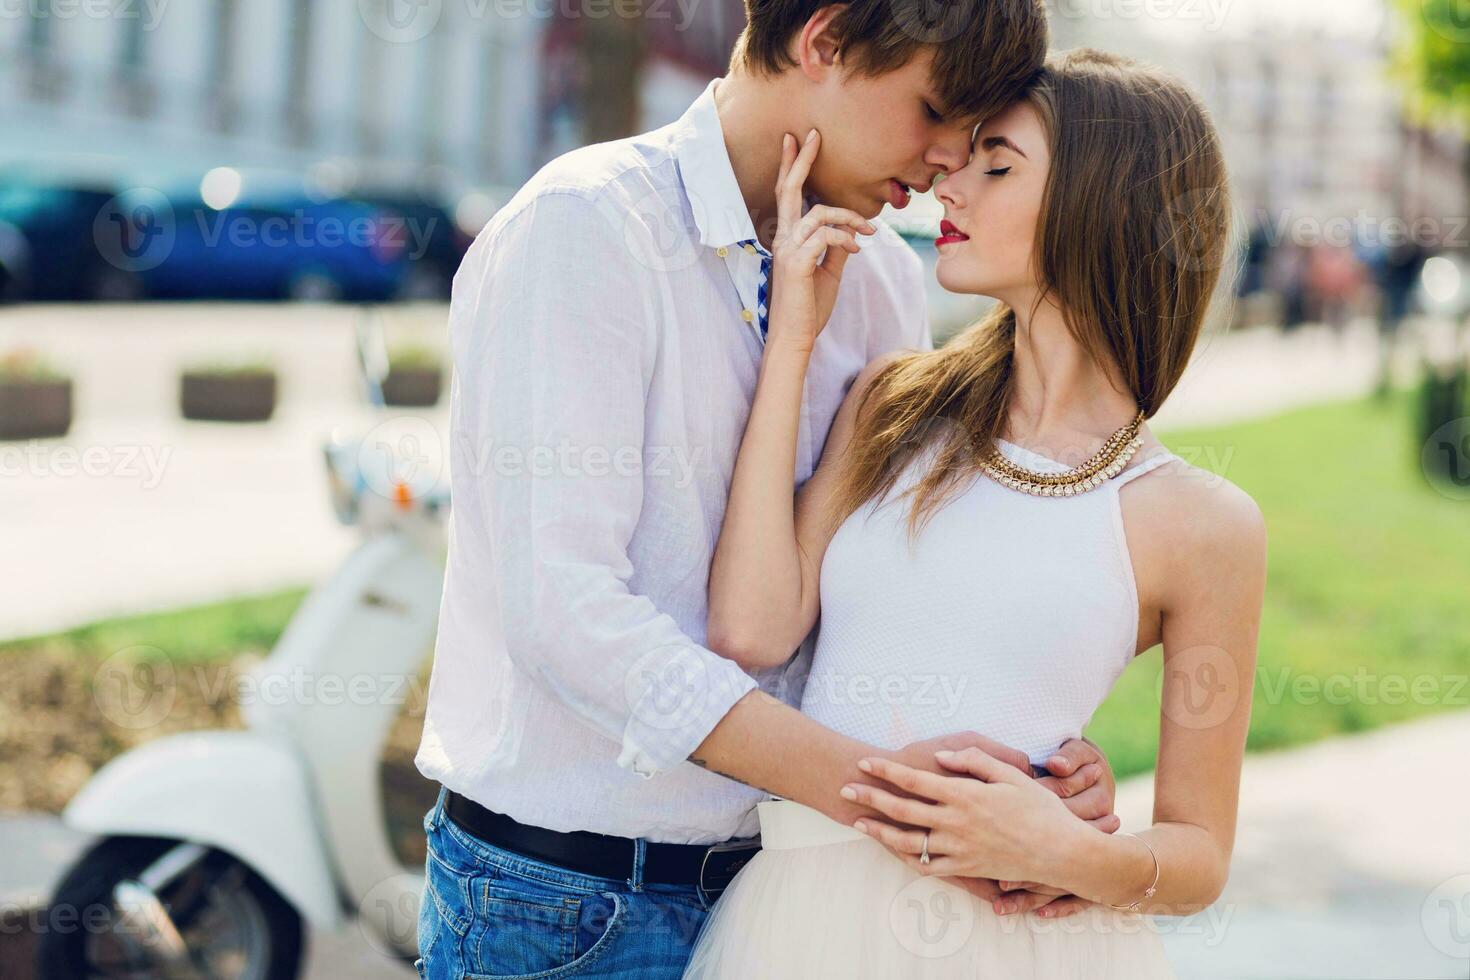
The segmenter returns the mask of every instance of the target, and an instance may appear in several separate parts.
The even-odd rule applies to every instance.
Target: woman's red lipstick
[[[969,238],[947,219],[942,219],[940,225],[941,235],[935,239],[935,246],[966,241]]]

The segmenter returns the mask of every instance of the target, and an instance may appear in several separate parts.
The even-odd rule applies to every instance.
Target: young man
[[[942,23],[924,23],[922,0],[747,0],[749,21],[726,77],[714,80],[679,120],[654,132],[573,151],[545,166],[483,230],[455,279],[450,324],[455,371],[451,400],[452,519],[444,601],[418,769],[445,787],[425,819],[430,851],[419,933],[422,975],[679,977],[698,927],[722,888],[759,845],[755,804],[771,794],[805,803],[847,823],[866,812],[838,795],[863,755],[881,753],[936,771],[935,748],[976,743],[1029,769],[1025,756],[965,731],[888,752],[824,728],[797,711],[812,638],[781,668],[752,675],[706,647],[706,584],[731,476],[760,365],[781,136],[819,130],[824,141],[807,189],[815,200],[871,216],[967,163],[975,121],[1008,102],[1045,57],[1046,23],[1038,0],[953,0]],[[931,348],[920,259],[882,225],[865,250],[848,261],[836,308],[812,355],[793,490],[812,473],[845,389],[868,361],[892,348]],[[1107,764],[1088,742],[1068,742],[1046,778],[1081,818],[1114,821]],[[973,880],[976,894],[995,895],[995,883]]]

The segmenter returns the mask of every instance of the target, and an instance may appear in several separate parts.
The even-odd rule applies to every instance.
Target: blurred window
[[[207,112],[211,126],[219,131],[227,131],[233,128],[238,111],[235,89],[235,64],[236,60],[234,39],[238,10],[238,0],[213,0],[210,10],[211,20],[206,69],[206,86]]]
[[[299,145],[309,143],[312,137],[311,126],[309,73],[312,44],[312,3],[308,0],[291,0],[290,9],[286,87],[285,122],[288,138]]]
[[[32,5],[29,9],[29,22],[27,26],[26,37],[28,47],[35,53],[49,53],[52,48],[52,17],[49,12],[38,5]]]
[[[118,18],[120,34],[117,58],[117,75],[119,82],[116,93],[119,105],[123,112],[136,116],[143,116],[151,111],[154,101],[154,90],[147,73],[148,49],[148,32],[140,10],[135,9]]]
[[[26,57],[28,72],[26,83],[28,94],[37,100],[48,101],[57,101],[63,96],[66,82],[65,72],[57,61],[53,21],[55,13],[42,4],[30,4],[25,8],[29,11],[25,33]]]

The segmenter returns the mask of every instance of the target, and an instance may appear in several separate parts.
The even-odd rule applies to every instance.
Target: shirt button
[[[717,249],[717,255],[722,258],[726,258],[728,255],[728,248],[722,246]]]
[[[755,254],[756,252],[755,245],[747,243],[744,247],[745,251],[750,254]]]
[[[747,322],[752,322],[754,319],[754,313],[749,309],[743,309],[741,313],[742,318]]]

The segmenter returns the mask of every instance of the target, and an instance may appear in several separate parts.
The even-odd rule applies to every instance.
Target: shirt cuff
[[[630,672],[625,688],[630,703],[630,716],[624,732],[617,764],[647,778],[686,761],[735,703],[760,685],[735,662],[694,646],[647,656]]]

